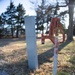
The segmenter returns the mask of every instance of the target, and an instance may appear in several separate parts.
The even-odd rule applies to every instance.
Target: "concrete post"
[[[36,39],[35,26],[35,17],[33,16],[27,16],[29,17],[25,17],[25,26],[26,36],[27,50],[28,58],[28,62],[29,68],[33,70],[38,68],[38,59],[37,52]]]

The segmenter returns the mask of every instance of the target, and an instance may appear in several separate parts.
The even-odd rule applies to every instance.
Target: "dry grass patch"
[[[0,40],[0,70],[4,70],[8,73],[10,74],[8,75],[52,75],[53,65],[53,57],[51,57],[49,56],[53,53],[50,53],[50,49],[54,48],[53,47],[53,45],[51,41],[50,40],[46,40],[45,44],[43,45],[41,44],[41,40],[38,39],[37,42],[37,48],[38,56],[40,56],[41,57],[39,61],[40,62],[39,65],[39,69],[35,71],[31,71],[28,66],[27,56],[26,45],[25,40],[16,40],[15,38],[15,41],[11,41],[11,39],[9,39],[4,41]],[[74,62],[75,58],[75,50],[74,45],[75,47],[75,41],[74,41],[70,43],[63,48],[62,49],[59,53],[58,56],[58,75],[64,75],[68,74],[68,73],[72,75],[72,73],[75,73],[75,60]],[[60,70],[60,74],[59,72]]]

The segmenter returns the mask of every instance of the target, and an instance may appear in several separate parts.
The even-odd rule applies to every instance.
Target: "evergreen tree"
[[[4,28],[6,21],[6,17],[5,13],[2,13],[1,15],[2,27]]]
[[[6,23],[10,26],[11,30],[11,34],[13,38],[14,29],[15,21],[15,11],[16,9],[12,1],[8,7],[7,6],[7,11],[5,13],[6,19]]]
[[[2,25],[2,17],[0,15],[0,28]]]
[[[21,31],[24,24],[24,18],[25,12],[24,8],[22,4],[20,4],[17,6],[15,18],[16,20],[16,29],[17,27],[16,37],[18,38],[19,31]]]
[[[0,38],[1,38],[5,35],[3,33],[4,29],[2,17],[0,14]]]

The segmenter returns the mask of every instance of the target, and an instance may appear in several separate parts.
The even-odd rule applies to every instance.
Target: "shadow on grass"
[[[3,71],[7,73],[9,75],[30,75],[31,70],[29,69],[28,65],[28,61],[26,60],[22,61],[24,60],[21,61],[21,59],[19,62],[8,64],[0,65],[0,71],[2,72]]]
[[[6,46],[7,45],[11,43],[12,42],[20,41],[24,41],[26,39],[24,38],[9,38],[7,39],[0,39],[0,47]]]
[[[29,69],[28,64],[28,60],[20,60],[19,62],[8,64],[2,65],[0,66],[0,70],[4,70],[5,71],[10,75],[30,75],[31,70]],[[52,62],[47,59],[50,58],[54,55],[54,48],[53,48],[49,50],[39,55],[38,54],[39,66],[44,63],[47,62]],[[62,49],[72,41],[67,41],[65,42],[59,46],[59,51]]]
[[[51,62],[51,61],[47,59],[50,59],[52,56],[53,58],[54,52],[54,48],[53,48],[49,50],[48,50],[44,53],[43,53],[38,56],[39,64],[40,65],[44,63],[45,62]],[[65,41],[63,44],[59,45],[59,49],[58,50],[60,51],[62,49],[72,41]]]

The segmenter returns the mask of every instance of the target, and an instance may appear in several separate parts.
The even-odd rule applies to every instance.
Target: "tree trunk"
[[[74,9],[73,2],[70,0],[69,1],[69,24],[68,31],[67,40],[73,40],[73,17]]]
[[[17,27],[16,38],[18,38],[18,33],[19,29],[18,31],[18,25]]]
[[[11,33],[12,39],[14,37],[13,34],[13,28],[11,28]]]
[[[38,23],[37,25],[37,38],[38,36]]]

